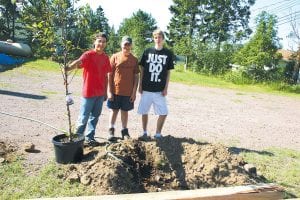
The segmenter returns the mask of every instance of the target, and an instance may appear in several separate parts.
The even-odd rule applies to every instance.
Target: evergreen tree
[[[175,53],[178,54],[187,56],[189,64],[193,60],[195,53],[192,48],[192,44],[196,34],[199,32],[198,26],[199,22],[199,15],[201,15],[202,11],[200,7],[202,1],[198,0],[191,1],[185,0],[173,0],[174,4],[170,6],[170,10],[173,15],[170,21],[168,28],[169,32],[167,35],[171,45]]]
[[[104,32],[108,34],[110,32],[110,28],[108,24],[108,20],[105,16],[104,12],[101,6],[99,6],[96,10],[96,11],[93,15],[91,21],[91,31],[96,32],[100,32],[98,31]]]
[[[19,16],[19,12],[17,8],[16,1],[14,0],[0,0],[0,40],[5,40],[10,39],[15,40],[16,25],[15,25],[17,20]]]
[[[204,42],[215,49],[214,51],[221,51],[221,43],[226,42],[235,41],[252,33],[248,27],[248,23],[250,15],[250,6],[254,4],[255,0],[195,0],[191,1],[187,0],[173,0],[173,5],[171,5],[170,10],[173,15],[169,24],[168,29],[169,33],[168,36],[176,54],[182,54],[188,56],[189,61],[188,62],[189,65],[193,63],[198,59],[197,56],[202,53],[195,47],[202,45],[200,43]]]
[[[280,47],[279,40],[277,36],[277,29],[276,25],[277,21],[276,16],[264,11],[256,18],[257,28],[255,33],[248,43],[246,43],[244,47],[234,56],[235,63],[245,66],[247,71],[248,75],[257,80],[261,80],[267,78],[268,74],[265,69],[269,68],[274,69],[277,65],[280,58],[280,55],[276,53],[279,47]]]
[[[157,28],[156,24],[156,20],[149,14],[141,10],[139,10],[135,13],[133,13],[132,17],[128,18],[125,18],[121,24],[117,34],[121,37],[125,35],[128,35],[133,38],[133,50],[134,54],[138,57],[140,57],[142,53],[145,48],[146,47],[150,45],[152,38],[152,32]]]
[[[215,41],[219,46],[221,42],[227,41],[230,39],[239,39],[235,33],[239,33],[239,38],[243,29],[248,33],[252,32],[248,29],[248,24],[250,16],[250,6],[254,4],[256,0],[196,0],[192,1],[186,0],[173,0],[174,5],[171,5],[170,10],[173,16],[168,27],[170,39],[171,39],[175,42],[183,37],[187,37],[191,39],[197,34],[204,41]]]
[[[108,33],[109,37],[109,41],[106,48],[106,53],[110,55],[113,55],[111,54],[115,53],[120,50],[120,45],[119,38],[116,32],[114,27],[110,28],[110,29]]]
[[[250,6],[254,4],[256,0],[209,0],[207,4],[203,6],[204,8],[203,16],[201,16],[200,32],[204,41],[208,40],[212,41],[216,43],[216,46],[220,51],[221,43],[227,41],[232,40],[234,41],[242,39],[243,36],[248,36],[251,32],[248,26],[250,15]]]

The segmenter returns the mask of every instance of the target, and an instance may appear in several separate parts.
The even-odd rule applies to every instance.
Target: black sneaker
[[[130,137],[129,132],[128,134],[128,129],[126,128],[121,131],[123,141],[125,139],[129,139]]]
[[[115,129],[114,128],[110,128],[109,131],[108,141],[112,142],[116,140],[115,136],[114,138],[114,133]]]
[[[84,140],[86,141],[84,142],[86,146],[97,147],[95,146],[100,146],[100,143],[94,139],[86,139],[88,140]]]

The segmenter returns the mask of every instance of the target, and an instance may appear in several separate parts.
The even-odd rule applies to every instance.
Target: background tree
[[[21,19],[24,29],[28,33],[27,40],[32,47],[33,50],[36,57],[50,57],[55,50],[53,44],[54,44],[55,36],[57,29],[54,24],[54,20],[55,12],[52,6],[52,0],[28,0],[24,6],[23,11],[21,15]]]
[[[108,33],[110,32],[110,28],[108,24],[108,20],[105,16],[104,10],[103,10],[101,6],[99,6],[96,10],[96,11],[93,15],[91,19],[91,24],[90,24],[92,33],[93,32],[99,32],[99,31],[103,32]]]
[[[110,29],[109,25],[108,24],[108,20],[105,16],[103,10],[101,6],[98,7],[95,12],[91,8],[88,4],[86,5],[78,8],[76,13],[77,17],[76,21],[73,25],[72,29],[73,37],[72,35],[73,40],[78,42],[77,46],[81,47],[82,49],[86,49],[91,47],[90,41],[92,40],[92,36],[96,33],[101,31],[102,32],[109,33]]]
[[[298,82],[300,77],[299,77],[300,59],[300,25],[299,21],[295,20],[297,19],[297,16],[296,15],[292,15],[291,18],[291,24],[292,30],[289,34],[288,37],[292,39],[293,43],[297,49],[298,50],[294,51],[293,46],[291,48],[294,52],[292,56],[293,61],[291,62],[293,65],[291,69],[292,73],[291,72],[292,76],[293,83],[297,83],[297,80]]]
[[[27,37],[27,41],[33,41],[31,45],[32,45],[36,57],[49,57],[53,56],[53,53],[59,54],[63,50],[61,46],[61,42],[57,40],[57,34],[59,34],[61,29],[60,18],[65,15],[68,14],[67,25],[67,36],[73,47],[69,52],[71,58],[75,58],[82,54],[83,51],[92,47],[92,36],[97,32],[101,31],[109,33],[110,32],[110,28],[107,22],[108,21],[104,14],[103,10],[100,5],[95,12],[87,5],[75,9],[73,5],[76,1],[67,0],[64,1],[66,13],[60,13],[59,3],[63,3],[58,0],[28,0],[26,5],[24,7],[22,14],[22,21],[24,28],[29,34]]]
[[[242,36],[247,36],[252,32],[248,26],[250,15],[250,6],[254,5],[255,0],[209,0],[206,5],[201,6],[205,8],[201,17],[201,23],[199,29],[202,37],[204,41],[208,40],[216,43],[216,49],[220,51],[221,43],[223,42],[242,39]]]
[[[277,24],[276,16],[263,11],[256,19],[257,28],[255,33],[248,43],[238,52],[236,54],[234,57],[234,62],[240,65],[245,66],[247,75],[256,80],[260,80],[271,79],[270,75],[274,74],[274,70],[276,69],[278,62],[281,57],[277,52],[278,48],[280,47],[279,43],[279,39],[277,36],[277,31],[276,22]]]
[[[204,62],[199,62],[199,60],[206,61],[208,57],[214,61],[219,60],[219,63],[230,63],[225,55],[231,53],[232,47],[230,52],[225,52],[229,48],[222,48],[222,43],[227,45],[249,35],[251,32],[248,25],[250,14],[250,6],[254,4],[255,0],[197,0],[193,1],[183,0],[173,0],[173,5],[169,8],[173,16],[169,24],[168,29],[169,32],[168,36],[171,41],[175,54],[182,54],[188,56],[188,66],[195,68],[204,69],[210,73],[217,73],[226,71],[228,69],[228,65],[220,65],[206,62],[205,66],[200,66],[198,65]],[[205,55],[204,52],[199,52],[200,50],[205,49],[209,51],[209,55]],[[220,56],[226,60],[221,61]]]
[[[109,41],[107,46],[106,49],[106,53],[109,55],[113,55],[111,54],[115,53],[120,50],[120,44],[118,35],[115,30],[114,26],[111,28],[110,29],[108,33],[109,37]]]
[[[14,30],[12,29],[14,28],[13,24],[15,19],[17,15],[15,1],[9,0],[0,0],[0,39],[3,40],[12,39]]]
[[[133,50],[134,54],[138,57],[140,57],[144,49],[150,45],[151,45],[152,37],[152,32],[157,28],[156,24],[156,20],[149,14],[141,10],[139,10],[135,13],[133,13],[132,17],[128,18],[125,18],[121,24],[118,31],[118,35],[121,37],[125,35],[128,35],[133,38],[133,46],[134,44]],[[119,40],[119,47],[120,45],[120,38]]]
[[[189,58],[192,56],[194,51],[191,48],[195,33],[196,35],[199,31],[198,26],[199,20],[198,16],[202,14],[201,4],[200,0],[191,1],[183,0],[173,0],[174,4],[169,7],[170,11],[173,15],[168,26],[168,30],[169,32],[168,37],[172,46],[174,51],[178,54],[185,55]]]

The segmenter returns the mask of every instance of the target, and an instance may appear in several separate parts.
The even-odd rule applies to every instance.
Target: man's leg
[[[122,135],[122,139],[129,139],[130,137],[127,126],[128,120],[128,111],[121,110],[121,116],[122,128],[121,133]]]
[[[92,140],[94,140],[94,137],[97,123],[100,115],[102,111],[102,109],[104,98],[103,96],[99,97],[94,97],[93,106],[88,122],[88,131],[86,135],[87,139]]]
[[[117,117],[119,110],[120,109],[111,109],[110,113],[109,124],[109,133],[108,140],[110,141],[114,141],[115,139],[114,135],[115,129],[115,125]]]
[[[161,134],[162,129],[167,116],[168,115],[159,115],[159,116],[157,120],[156,134]]]
[[[80,112],[77,123],[76,133],[79,134],[84,134],[85,130],[90,114],[91,111],[93,106],[92,100],[90,98],[86,98],[82,97],[81,100]]]
[[[121,117],[122,129],[123,129],[127,128],[128,120],[128,111],[125,111],[121,110]]]
[[[148,132],[147,134],[148,117],[148,113],[153,102],[152,98],[153,94],[154,93],[148,92],[143,91],[139,105],[138,110],[138,114],[142,115],[142,123],[143,133],[141,137],[147,137]]]
[[[154,137],[157,138],[158,138],[162,137],[161,132],[167,116],[168,114],[168,110],[165,96],[161,95],[160,93],[156,93],[155,95],[154,102],[154,110],[156,115],[160,115],[159,116],[157,120],[156,133]]]
[[[147,133],[147,129],[148,119],[148,114],[144,114],[146,115],[142,115],[142,124],[143,132],[146,133]]]
[[[109,124],[110,128],[114,128],[116,123],[117,116],[119,111],[118,109],[111,109],[109,121]]]

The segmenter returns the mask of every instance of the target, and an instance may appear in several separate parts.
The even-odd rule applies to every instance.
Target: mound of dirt
[[[226,147],[220,144],[213,145],[211,144],[198,142],[192,139],[178,138],[167,136],[158,140],[150,140],[144,141],[133,139],[96,147],[91,147],[85,148],[85,155],[84,159],[80,164],[67,165],[68,171],[63,177],[70,181],[78,181],[85,185],[89,185],[96,194],[115,194],[175,190],[204,188],[251,184],[259,183],[261,179],[254,174],[248,173],[244,168],[245,163],[241,157],[230,153]]]
[[[0,142],[0,164],[5,162],[8,161],[8,162],[11,161],[11,160],[13,156],[13,152],[17,151],[16,150],[16,149],[13,145],[7,144],[1,141]]]

